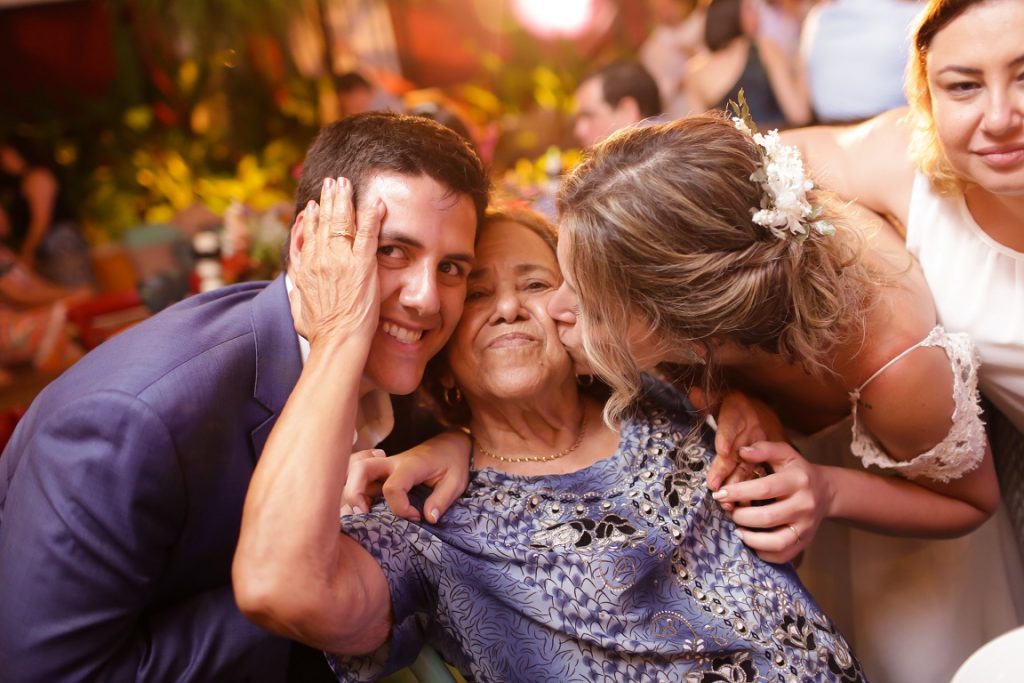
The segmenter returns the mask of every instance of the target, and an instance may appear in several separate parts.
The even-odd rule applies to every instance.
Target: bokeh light
[[[554,37],[573,38],[582,35],[589,27],[595,16],[595,0],[558,0],[554,3],[550,0],[513,0],[512,9],[515,16],[527,30],[538,36],[547,38]]]

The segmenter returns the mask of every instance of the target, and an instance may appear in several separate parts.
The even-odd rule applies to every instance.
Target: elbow
[[[388,639],[391,622],[382,618],[370,619],[365,605],[366,600],[354,595],[346,601],[338,602],[337,595],[331,595],[326,586],[320,585],[309,575],[300,576],[295,572],[278,572],[253,568],[252,564],[236,557],[232,570],[232,579],[235,601],[242,615],[265,630],[315,648],[341,655],[363,655],[371,653]]]
[[[955,538],[963,536],[976,530],[990,518],[995,513],[995,508],[987,508],[976,506],[970,506],[959,524],[950,528],[948,533],[943,535],[945,538]]]
[[[236,557],[232,569],[232,585],[236,604],[244,616],[254,623],[271,632],[294,639],[305,630],[307,618],[304,612],[304,598],[296,593],[297,577],[293,574],[274,570],[263,563],[256,563]]]
[[[314,648],[325,649],[320,616],[320,608],[306,597],[295,593],[294,588],[290,589],[277,581],[242,577],[234,579],[234,593],[237,606],[245,617],[265,630],[283,637],[305,643]]]
[[[956,523],[950,525],[945,534],[941,534],[942,537],[955,538],[973,532],[991,518],[998,508],[1000,500],[998,489],[993,492],[987,492],[968,501],[962,501],[962,510]]]
[[[282,609],[287,602],[282,596],[283,591],[280,581],[276,580],[270,572],[251,567],[245,562],[236,557],[232,569],[232,585],[236,603],[240,611],[251,621],[271,631],[280,632],[272,626],[279,622]]]
[[[979,526],[993,516],[1000,505],[1001,499],[998,484],[997,484],[983,494],[974,506],[981,518],[975,526]]]

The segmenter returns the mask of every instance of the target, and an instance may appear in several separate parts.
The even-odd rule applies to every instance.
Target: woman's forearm
[[[998,490],[993,501],[986,479],[992,475],[990,457],[979,469],[954,482],[943,484],[935,482],[919,483],[896,477],[887,477],[852,468],[820,466],[833,494],[825,514],[828,518],[844,521],[860,528],[888,535],[945,538],[955,537],[973,530],[990,517],[998,503]]]

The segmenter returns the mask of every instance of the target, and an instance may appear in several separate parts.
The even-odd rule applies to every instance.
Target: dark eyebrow
[[[983,70],[979,68],[955,65],[951,65],[938,70],[938,75],[948,72],[952,72],[965,75],[979,75]],[[1009,67],[1017,67],[1024,63],[1024,53],[1009,61]]]
[[[420,241],[400,232],[388,231],[382,231],[378,242],[396,242],[417,249],[424,249],[424,244]],[[469,269],[475,264],[475,259],[472,253],[454,253],[445,255],[444,259],[463,262]]]

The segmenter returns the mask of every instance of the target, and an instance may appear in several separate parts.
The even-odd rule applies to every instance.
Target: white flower
[[[798,235],[805,239],[808,234],[808,225],[820,235],[832,235],[836,228],[826,221],[816,220],[821,213],[808,202],[807,193],[814,188],[813,182],[807,178],[799,151],[796,147],[783,144],[777,130],[766,133],[752,133],[750,128],[742,119],[732,118],[736,128],[750,135],[762,150],[763,161],[755,172],[750,176],[750,180],[759,184],[764,192],[760,202],[760,207],[751,209],[753,222],[766,228],[777,238],[784,239],[790,235]]]

